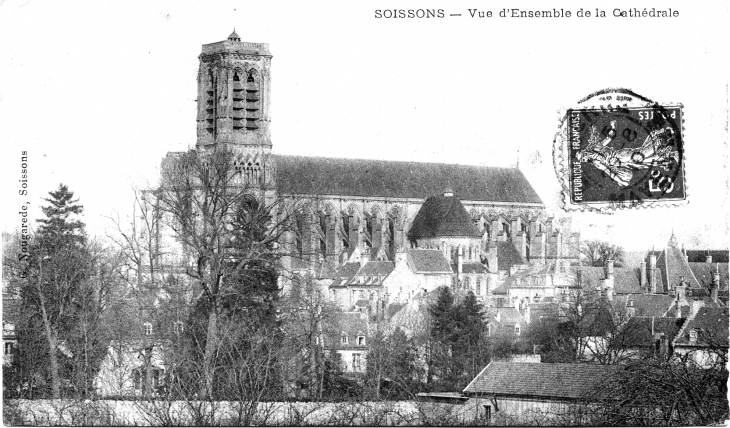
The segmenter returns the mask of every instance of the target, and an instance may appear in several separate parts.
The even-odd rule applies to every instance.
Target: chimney
[[[361,267],[367,264],[370,260],[370,249],[367,247],[365,247],[360,256],[360,263]]]
[[[606,277],[607,279],[613,277],[614,273],[614,260],[609,260],[607,261],[606,272]]]
[[[649,270],[650,268],[649,275],[649,293],[656,294],[657,290],[656,277],[656,255],[651,253],[650,257]]]
[[[613,301],[614,295],[614,284],[612,279],[605,279],[604,281],[603,288],[604,288],[607,300],[612,301]]]
[[[669,341],[665,334],[660,332],[659,337],[659,357],[666,360],[670,355],[669,354]]]
[[[676,305],[678,310],[683,306],[687,306],[686,293],[687,284],[682,278],[679,284],[674,288],[674,292],[676,297]]]
[[[463,271],[464,253],[464,248],[463,246],[459,246],[457,252],[458,250],[457,261],[457,271],[459,275],[460,277]]]
[[[633,300],[629,300],[627,310],[627,315],[630,317],[634,317],[635,315],[635,311],[634,304]]]
[[[706,263],[712,263],[712,255],[708,254],[706,256]]]
[[[647,271],[646,262],[642,261],[640,265],[640,285],[642,290],[646,290],[647,276]]]
[[[716,271],[713,276],[713,279],[710,286],[710,292],[711,298],[713,302],[718,303],[718,291],[720,283],[719,264],[718,262]]]

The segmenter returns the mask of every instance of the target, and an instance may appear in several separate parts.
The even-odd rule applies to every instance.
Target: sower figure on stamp
[[[675,162],[679,161],[678,152],[671,147],[674,143],[674,131],[669,127],[656,130],[651,132],[640,147],[634,148],[628,148],[617,150],[607,146],[616,135],[616,121],[612,120],[610,124],[612,128],[608,131],[606,139],[601,140],[595,126],[592,126],[587,146],[576,154],[576,159],[580,162],[590,162],[595,166],[603,171],[616,182],[624,186],[628,185],[633,175],[632,170],[645,169],[656,166],[668,167],[672,158]]]

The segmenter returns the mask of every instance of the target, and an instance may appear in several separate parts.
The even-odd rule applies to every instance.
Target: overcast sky
[[[244,41],[269,43],[272,54],[272,135],[275,153],[506,166],[518,164],[551,212],[561,214],[556,201],[559,189],[552,162],[552,141],[558,125],[558,110],[572,106],[583,97],[605,87],[624,87],[657,101],[685,104],[686,179],[690,203],[682,207],[622,211],[615,214],[574,214],[584,239],[607,239],[632,251],[665,245],[673,228],[679,240],[689,248],[728,248],[728,13],[725,1],[710,1],[695,5],[684,2],[603,1],[590,3],[609,14],[608,18],[470,19],[467,8],[481,5],[497,14],[501,8],[578,10],[584,3],[568,1],[432,1],[122,2],[118,1],[54,2],[4,0],[0,4],[0,136],[2,143],[2,230],[13,230],[19,222],[19,206],[30,201],[32,218],[40,217],[41,198],[63,181],[84,203],[89,232],[103,235],[113,212],[128,213],[132,203],[130,188],[156,181],[161,158],[169,151],[180,151],[196,146],[196,78],[201,45],[226,39],[234,27]],[[375,9],[440,8],[463,16],[440,19],[375,19]],[[679,18],[612,18],[613,9],[656,7],[679,9]],[[28,197],[18,197],[21,150],[28,151]]]

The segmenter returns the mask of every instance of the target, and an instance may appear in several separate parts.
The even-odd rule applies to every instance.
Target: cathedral
[[[270,128],[271,56],[268,44],[243,42],[235,31],[225,41],[203,45],[199,58],[197,112],[197,152],[207,152],[223,146],[235,153],[235,165],[245,182],[262,190],[267,197],[301,202],[294,230],[283,244],[293,256],[284,259],[284,269],[312,272],[316,277],[329,279],[332,288],[351,280],[366,263],[387,262],[389,267],[378,270],[380,278],[394,269],[397,259],[423,262],[431,258],[413,250],[436,250],[446,260],[433,262],[442,264],[451,284],[463,284],[459,269],[466,265],[468,269],[509,275],[510,267],[522,264],[544,264],[556,260],[578,260],[578,234],[571,233],[569,220],[558,221],[547,216],[544,204],[519,169],[511,168],[417,162],[294,156],[273,153]],[[180,153],[170,152],[162,163],[173,161]],[[344,305],[351,309],[358,299],[352,298]],[[485,280],[484,295],[490,289]]]

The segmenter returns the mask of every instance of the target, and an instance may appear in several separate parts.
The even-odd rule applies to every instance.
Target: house
[[[674,352],[680,355],[687,355],[701,367],[709,367],[723,360],[719,357],[723,355],[726,362],[728,350],[728,324],[730,320],[727,307],[701,307],[694,316],[687,319],[672,342]]]
[[[435,249],[422,249],[411,249],[401,250],[396,253],[395,267],[391,274],[384,281],[385,291],[388,298],[388,303],[405,304],[418,293],[429,293],[442,286],[450,287],[454,284],[455,273],[441,250]]]
[[[463,390],[463,396],[472,398],[473,413],[482,416],[487,422],[491,421],[496,424],[537,424],[553,421],[567,415],[572,406],[584,404],[592,391],[596,390],[607,380],[622,370],[621,366],[583,364],[536,363],[491,361]]]
[[[526,333],[528,322],[526,318],[518,308],[510,307],[505,307],[501,308],[487,308],[485,312],[485,317],[487,324],[487,335],[495,337],[510,337],[517,338]]]
[[[622,327],[619,339],[614,345],[621,348],[629,356],[638,358],[643,355],[656,355],[663,358],[667,358],[672,355],[674,349],[673,342],[686,320],[685,318],[669,317],[649,317],[637,316],[632,318]]]
[[[117,396],[148,396],[157,394],[164,381],[167,365],[164,351],[171,348],[161,343],[152,343],[142,340],[134,341],[113,341],[109,344],[107,354],[103,360],[94,381],[97,393],[101,396],[108,397]]]
[[[323,348],[326,355],[337,354],[344,374],[359,376],[364,374],[366,370],[368,346],[369,328],[368,317],[366,313],[360,312],[343,312],[338,314],[335,319],[331,321],[331,325],[328,329],[329,333],[324,339]]]

